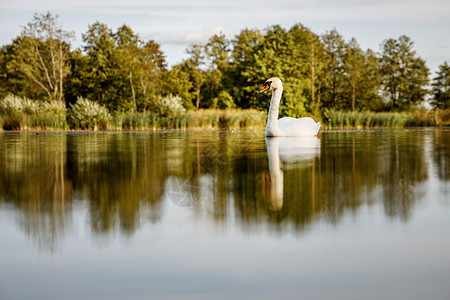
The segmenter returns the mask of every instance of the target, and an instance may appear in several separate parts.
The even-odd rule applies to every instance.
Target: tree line
[[[281,114],[297,117],[307,114],[319,114],[326,109],[342,110],[399,111],[414,110],[427,101],[435,108],[446,109],[450,107],[450,66],[444,61],[432,79],[425,61],[414,51],[414,42],[404,34],[397,39],[390,38],[383,41],[378,52],[362,49],[354,37],[348,41],[334,29],[318,35],[300,23],[286,29],[278,25],[271,26],[263,30],[255,29],[244,29],[232,38],[228,38],[222,33],[211,36],[207,43],[190,46],[187,50],[188,58],[169,69],[164,52],[155,40],[145,41],[126,24],[115,30],[98,21],[88,27],[87,33],[82,34],[82,44],[81,48],[71,49],[75,33],[64,30],[58,22],[58,17],[48,13],[35,15],[11,43],[0,48],[0,99],[10,94],[42,101],[61,102],[67,105],[75,103],[79,96],[107,107],[112,112],[145,112],[158,110],[161,97],[173,95],[181,98],[184,109],[191,110],[203,108],[253,108],[261,110],[269,109],[270,95],[258,95],[261,84],[269,77],[279,77],[284,83],[284,93]]]

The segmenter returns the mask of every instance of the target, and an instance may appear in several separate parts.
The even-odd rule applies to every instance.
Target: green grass
[[[63,130],[68,129],[66,119],[57,114],[51,113],[44,113],[37,115],[31,115],[23,113],[12,113],[8,115],[0,115],[0,129],[9,130],[20,130],[24,131],[31,130]]]
[[[37,101],[24,98],[10,94],[0,100],[0,124],[2,129],[9,130],[52,129],[67,129],[66,114],[66,109],[63,102],[53,102]]]
[[[51,130],[84,129],[135,130],[178,129],[210,129],[233,130],[263,130],[266,124],[267,113],[252,109],[203,109],[196,111],[177,110],[177,113],[148,112],[144,113],[121,112],[112,115],[103,107],[89,100],[81,98],[67,110],[63,103],[49,102],[41,102],[18,97],[13,95],[9,95],[0,101],[0,130]],[[450,109],[429,111],[425,110],[420,110],[409,112],[381,112],[361,111],[357,112],[330,110],[323,111],[323,119],[314,118],[323,122],[325,128],[335,128],[396,127],[437,126],[450,126]]]
[[[186,113],[173,117],[165,117],[155,113],[120,113],[115,115],[112,120],[111,129],[120,130],[127,130],[131,129],[138,130],[147,130],[164,128],[175,129],[224,129],[228,130],[245,129],[263,129],[266,121],[266,114],[256,110],[247,110],[231,109],[227,110],[211,109],[209,110],[187,111]]]
[[[166,117],[162,116],[157,113],[118,113],[112,116],[109,120],[100,122],[93,123],[90,119],[83,123],[81,119],[76,122],[51,113],[30,115],[23,112],[18,112],[0,115],[0,130],[55,130],[78,129],[98,129],[121,130],[144,130],[167,129],[212,129],[235,130],[260,130],[264,129],[266,120],[266,113],[255,110],[241,110],[237,109],[223,110],[216,109],[210,110],[188,111],[181,115],[173,117]],[[82,125],[88,121],[89,125]]]
[[[435,126],[450,126],[450,110],[446,110],[433,110],[435,111],[420,110],[412,112],[377,112],[363,111],[359,112],[327,110],[324,113],[324,123],[327,128],[334,128],[351,127],[355,128],[374,127],[412,127]]]

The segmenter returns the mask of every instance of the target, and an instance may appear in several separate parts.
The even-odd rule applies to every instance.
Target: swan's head
[[[271,78],[267,80],[266,80],[263,86],[263,89],[258,93],[262,93],[268,90],[273,90],[282,89],[282,83],[280,79],[278,78]]]

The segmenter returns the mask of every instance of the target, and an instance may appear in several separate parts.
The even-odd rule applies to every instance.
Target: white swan
[[[285,117],[278,120],[279,106],[283,90],[282,81],[278,78],[269,78],[264,84],[264,88],[258,93],[262,93],[268,90],[273,90],[266,127],[265,131],[265,135],[269,137],[282,136],[316,136],[321,126],[320,122],[315,122],[312,118],[306,117],[300,118],[298,119],[290,117]]]

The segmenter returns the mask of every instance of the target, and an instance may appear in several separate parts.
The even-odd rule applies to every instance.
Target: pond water
[[[365,299],[450,299],[450,129],[411,129],[407,130],[322,131],[318,138],[265,138],[263,132],[197,132],[85,133],[81,132],[0,134],[0,299]]]

